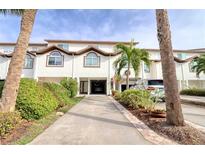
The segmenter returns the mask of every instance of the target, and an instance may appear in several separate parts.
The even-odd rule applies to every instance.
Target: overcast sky
[[[139,47],[148,48],[158,48],[158,44],[156,34],[156,29],[155,10],[38,10],[31,38],[31,42],[44,42],[44,39],[62,39],[83,40],[128,41],[132,38],[140,42]],[[183,49],[200,48],[205,47],[205,10],[169,10],[169,16],[172,34],[173,48],[178,49]],[[0,42],[15,42],[18,36],[20,23],[20,17],[14,16],[9,16],[0,15]]]

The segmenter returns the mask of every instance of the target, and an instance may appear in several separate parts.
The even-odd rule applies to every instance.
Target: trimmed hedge
[[[205,96],[205,89],[189,88],[191,89],[185,89],[180,92],[180,94],[185,95],[198,96]]]
[[[2,137],[11,131],[21,122],[21,118],[20,113],[16,112],[7,112],[5,113],[0,113],[0,138]]]
[[[43,85],[39,84],[34,80],[30,79],[21,79],[20,84],[19,90],[16,103],[16,108],[20,113],[23,118],[28,119],[39,119],[44,116],[51,112],[57,108],[58,104],[56,99],[52,94],[47,88],[43,87]]]
[[[0,81],[0,99],[2,95],[3,85],[4,87],[4,81]]]
[[[62,85],[55,83],[43,83],[44,87],[48,88],[53,94],[57,99],[59,103],[59,107],[62,107],[68,104],[72,104],[72,100],[70,99],[66,88],[65,89]]]
[[[69,98],[70,96],[71,98],[76,96],[77,95],[78,85],[77,81],[75,79],[69,78],[64,78],[60,83],[61,85],[65,87],[68,91]]]
[[[149,109],[153,108],[154,104],[154,103],[151,99],[150,92],[146,90],[140,90],[128,89],[130,90],[126,90],[121,93],[119,101],[124,104],[134,109],[141,108]]]

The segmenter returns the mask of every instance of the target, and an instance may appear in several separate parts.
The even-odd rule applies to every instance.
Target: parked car
[[[165,95],[163,81],[162,79],[149,79],[148,81],[147,79],[145,86],[147,90],[151,91],[151,93],[155,100],[156,99],[157,99],[161,101],[165,101]]]
[[[133,89],[145,89],[150,91],[151,95],[156,102],[156,100],[159,101],[165,101],[165,96],[164,89],[163,80],[161,79],[149,79],[145,81],[144,81],[140,79],[141,80],[139,80],[130,88]]]

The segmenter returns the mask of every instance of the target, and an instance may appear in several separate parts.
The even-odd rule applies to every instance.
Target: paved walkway
[[[113,104],[109,97],[105,96],[89,96],[85,98],[62,117],[31,142],[30,144],[152,144],[143,138],[143,137],[137,130],[121,113]]]
[[[182,104],[182,109],[185,120],[189,121],[200,126],[205,127],[205,107],[201,106],[186,104]],[[165,109],[165,103],[159,103],[161,104],[157,104],[158,109],[159,108],[161,108]]]
[[[205,97],[195,96],[181,95],[180,96],[181,100],[183,103],[190,104],[200,105],[205,106]]]

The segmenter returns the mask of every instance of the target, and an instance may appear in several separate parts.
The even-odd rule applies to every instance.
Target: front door
[[[91,83],[91,94],[106,94],[106,80],[91,80],[90,85]]]
[[[80,94],[88,94],[88,81],[80,81]]]

